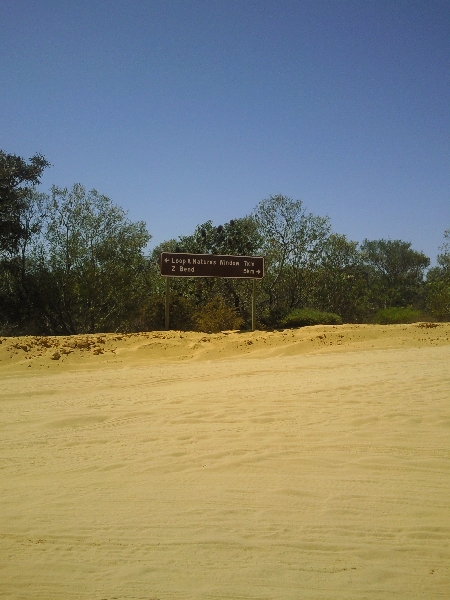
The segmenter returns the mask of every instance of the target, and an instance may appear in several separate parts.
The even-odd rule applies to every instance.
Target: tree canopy
[[[424,277],[425,269],[430,265],[430,259],[421,252],[416,251],[411,248],[411,243],[398,240],[387,240],[383,239],[370,241],[366,239],[361,246],[362,260],[368,269],[372,288],[375,293],[379,307],[394,306],[405,306],[414,304],[418,298]]]
[[[446,231],[436,267],[428,270],[430,259],[403,240],[366,240],[361,244],[333,231],[329,218],[309,213],[301,201],[279,194],[261,200],[249,215],[234,218],[220,226],[207,219],[198,225],[191,234],[168,240],[147,252],[150,235],[144,222],[131,222],[123,209],[95,189],[88,191],[80,183],[68,188],[52,187],[49,194],[40,192],[37,187],[48,161],[38,153],[27,161],[20,157],[0,151],[0,333],[26,333],[65,334],[108,331],[129,331],[164,328],[164,280],[160,275],[159,264],[161,251],[232,255],[265,256],[265,278],[257,283],[257,322],[259,327],[274,327],[311,318],[364,322],[380,320],[380,311],[395,310],[396,319],[403,309],[425,318],[450,319],[450,230]],[[171,278],[171,325],[181,329],[200,328],[249,327],[251,320],[251,280],[242,279],[199,278]]]
[[[39,184],[43,171],[51,164],[39,153],[30,158],[28,163],[22,158],[14,154],[8,154],[0,149],[0,252],[10,252],[16,250],[20,240],[25,234],[21,216],[27,205],[26,197],[31,193],[33,187]]]

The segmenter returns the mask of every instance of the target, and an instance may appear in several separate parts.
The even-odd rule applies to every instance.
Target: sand
[[[0,597],[7,599],[178,599],[321,599],[450,599],[450,324],[415,324],[394,326],[329,326],[270,332],[208,334],[175,332],[42,338],[0,338]]]

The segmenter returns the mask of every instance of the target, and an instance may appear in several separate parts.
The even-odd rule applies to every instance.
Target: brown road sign
[[[162,252],[161,257],[161,275],[175,277],[211,277],[234,278],[245,278],[260,279],[264,277],[264,257],[259,257],[199,254]]]

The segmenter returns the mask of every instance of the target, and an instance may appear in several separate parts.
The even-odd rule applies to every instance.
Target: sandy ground
[[[248,599],[450,599],[450,324],[395,326],[333,326],[269,332],[205,334],[173,332],[45,338],[0,338],[0,597],[4,599],[174,600]]]

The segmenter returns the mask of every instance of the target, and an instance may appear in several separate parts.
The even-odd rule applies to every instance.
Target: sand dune
[[[450,597],[450,324],[422,324],[393,326],[344,325],[269,332],[202,334],[170,331],[124,335],[0,338],[0,597],[14,599],[291,599],[446,599]]]

